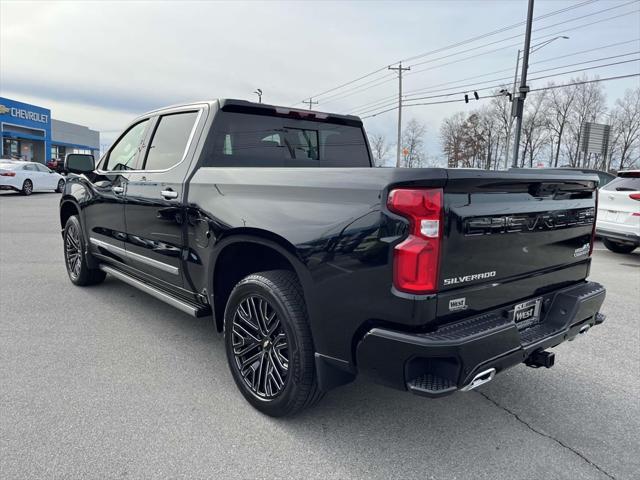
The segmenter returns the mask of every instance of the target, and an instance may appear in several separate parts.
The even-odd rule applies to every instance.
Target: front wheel
[[[625,244],[613,241],[605,238],[603,242],[606,248],[613,252],[617,253],[626,254],[631,253],[636,247],[636,245],[630,244]]]
[[[304,300],[299,282],[293,272],[281,270],[254,273],[246,277],[237,284],[230,295],[225,311],[225,339],[227,358],[234,380],[246,400],[263,413],[276,417],[291,415],[317,402],[322,396],[317,383],[314,361],[314,350]]]
[[[27,179],[23,182],[22,190],[20,191],[26,196],[30,196],[33,192],[33,184],[31,180]]]
[[[62,179],[60,179],[57,185],[57,187],[55,191],[58,193],[62,193],[64,189],[65,183],[66,182]]]
[[[105,280],[106,274],[102,270],[90,268],[87,262],[84,240],[81,225],[77,216],[73,215],[67,221],[65,226],[63,238],[64,242],[64,249],[65,263],[70,280],[76,285],[81,286],[93,285],[100,283]]]

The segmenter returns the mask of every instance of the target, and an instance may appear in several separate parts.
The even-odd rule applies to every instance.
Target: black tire
[[[57,187],[55,191],[58,193],[62,193],[64,189],[65,183],[66,182],[62,179],[60,179],[58,183]]]
[[[103,282],[106,276],[105,272],[98,269],[90,268],[87,262],[84,238],[81,225],[77,216],[70,216],[65,225],[63,238],[65,265],[70,279],[76,286],[83,286],[94,285]]]
[[[32,194],[33,192],[33,184],[31,180],[27,179],[25,180],[24,180],[21,192],[23,195],[28,196]]]
[[[626,254],[633,252],[637,246],[632,244],[625,244],[616,242],[605,238],[603,242],[606,248],[613,252],[617,253]]]
[[[240,281],[231,292],[225,311],[225,341],[228,363],[235,382],[243,395],[250,404],[264,414],[275,417],[290,416],[314,404],[322,398],[323,394],[318,387],[314,361],[314,351],[311,333],[308,323],[306,307],[300,285],[294,273],[282,269],[251,274]],[[247,311],[256,316],[256,323],[248,319]],[[241,370],[241,362],[250,360],[248,366]],[[243,351],[248,353],[239,356]]]

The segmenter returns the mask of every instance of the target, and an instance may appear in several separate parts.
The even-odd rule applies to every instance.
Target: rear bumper
[[[622,232],[617,232],[600,228],[596,228],[596,235],[602,238],[604,238],[638,246],[640,246],[640,235],[634,233]]]
[[[9,183],[1,183],[0,186],[0,190],[9,190],[20,191],[20,187],[17,185]]]
[[[427,333],[408,333],[382,328],[374,328],[367,333],[357,346],[358,370],[378,382],[393,387],[432,397],[443,396],[467,388],[479,373],[494,370],[498,373],[510,367],[528,360],[534,353],[572,339],[589,328],[604,321],[604,316],[598,313],[605,296],[605,288],[594,282],[585,282],[579,285],[559,290],[543,296],[541,322],[524,330],[519,330],[510,313],[515,305],[468,318],[462,321],[442,326],[438,330]]]

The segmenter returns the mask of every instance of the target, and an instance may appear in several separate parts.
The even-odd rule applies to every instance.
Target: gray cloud
[[[263,88],[266,102],[288,105],[401,58],[443,46],[524,19],[526,1],[465,1],[443,2],[125,2],[0,2],[0,93],[41,100],[44,106],[55,105],[54,116],[78,122],[78,115],[91,126],[107,131],[120,130],[131,117],[156,107],[179,102],[220,97],[251,98],[254,88]],[[515,48],[407,77],[405,89],[414,89],[513,66],[516,52]],[[638,13],[618,21],[571,33],[571,40],[551,45],[538,54],[547,57],[638,37]],[[439,121],[452,111],[480,106],[457,104],[409,109],[405,118],[415,117],[428,124],[430,145],[436,144]],[[394,81],[332,103],[320,104],[317,108],[346,112],[358,105],[394,94],[397,85]],[[395,116],[393,112],[367,121],[368,128],[393,135]],[[535,3],[539,14],[571,5],[576,1],[554,0]],[[634,81],[608,85],[609,97],[613,99]],[[580,11],[585,14],[617,3],[596,2]],[[609,70],[614,74],[633,70],[629,67]],[[571,18],[568,14],[546,24]]]

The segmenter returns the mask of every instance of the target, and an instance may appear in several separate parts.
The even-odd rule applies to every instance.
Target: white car
[[[604,245],[610,250],[617,253],[630,253],[640,245],[640,170],[620,171],[617,177],[599,190],[596,232],[603,240]]]
[[[25,195],[29,195],[34,192],[41,191],[53,191],[60,192],[64,189],[65,181],[63,176],[51,170],[44,165],[36,162],[20,162],[0,161],[0,190],[13,190],[21,192]]]

